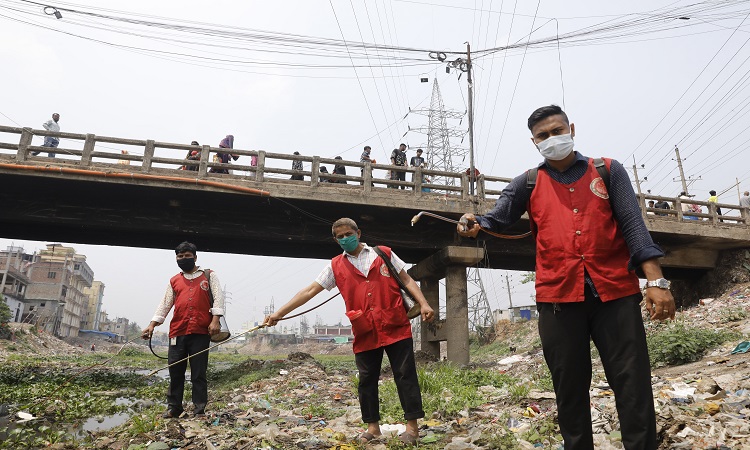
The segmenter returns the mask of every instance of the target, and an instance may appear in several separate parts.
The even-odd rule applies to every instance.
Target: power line
[[[497,156],[500,152],[500,147],[504,134],[510,114],[513,102],[520,78],[522,71],[526,54],[525,50],[524,53],[519,70],[518,76],[513,91],[508,108],[508,113],[506,116],[498,144],[498,147],[493,159],[493,162],[489,172],[490,174],[494,168]],[[533,19],[531,27],[532,31],[529,33],[529,41],[534,30],[535,19]],[[538,12],[541,1],[542,0],[538,0],[536,10],[534,11]],[[528,45],[524,48],[528,49]]]
[[[358,83],[364,99],[375,130],[377,131],[378,127],[368,101],[362,84],[357,72],[356,68],[352,67],[357,77]],[[340,23],[336,14],[335,9],[331,0],[328,1],[332,9],[332,11],[343,40],[346,42],[344,36]],[[382,139],[378,133],[378,138],[381,144],[381,146],[387,157],[387,152],[385,152],[385,147],[383,143]],[[347,49],[348,52],[348,46]]]

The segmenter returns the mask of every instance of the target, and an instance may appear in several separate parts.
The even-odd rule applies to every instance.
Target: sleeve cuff
[[[224,316],[225,312],[223,308],[218,308],[214,307],[216,308],[211,308],[210,311],[213,316]]]
[[[665,256],[664,252],[658,245],[654,244],[643,248],[634,253],[631,257],[628,266],[628,270],[635,270],[639,266],[645,261]]]
[[[165,321],[165,317],[160,316],[156,315],[151,319],[151,320],[160,324],[161,324]]]

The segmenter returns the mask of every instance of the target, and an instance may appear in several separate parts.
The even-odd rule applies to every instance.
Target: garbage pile
[[[224,392],[212,392],[214,405],[221,405],[206,417],[165,421],[153,431],[135,437],[126,429],[95,439],[96,448],[126,449],[133,443],[148,445],[144,448],[219,449],[327,449],[352,450],[365,447],[352,441],[363,431],[355,386],[355,372],[341,370],[328,372],[308,354],[291,355],[276,368],[273,376]],[[738,338],[711,351],[696,363],[658,368],[653,371],[653,389],[660,449],[727,449],[750,448],[750,345],[747,341],[750,330],[750,285],[742,285],[717,298],[703,300],[698,306],[678,313],[678,318],[695,327],[732,329]],[[420,423],[421,447],[433,449],[464,450],[487,448],[562,449],[562,441],[557,428],[555,399],[536,333],[514,333],[518,340],[506,344],[520,351],[491,358],[483,367],[516,379],[515,386],[499,388],[491,385],[477,387],[485,403],[448,417],[432,411]],[[608,384],[598,356],[593,353],[594,374],[590,393],[592,422],[596,449],[623,449],[614,396]],[[382,450],[404,429],[401,423],[385,423],[382,427],[385,436],[367,444],[367,448]],[[524,326],[535,330],[533,322]],[[392,376],[384,370],[384,378]]]

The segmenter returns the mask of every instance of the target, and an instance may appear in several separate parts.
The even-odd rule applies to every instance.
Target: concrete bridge
[[[361,226],[365,243],[390,245],[406,262],[418,264],[409,271],[421,284],[427,298],[437,311],[439,280],[445,277],[448,295],[445,321],[433,327],[422,326],[422,348],[435,352],[439,341],[448,340],[448,358],[459,363],[468,363],[468,315],[465,267],[478,264],[482,267],[533,271],[536,249],[532,238],[469,240],[458,237],[452,224],[426,217],[411,227],[412,216],[423,210],[455,218],[465,212],[486,213],[511,178],[480,175],[476,181],[476,195],[470,195],[468,175],[406,167],[407,181],[393,181],[387,176],[394,166],[233,148],[230,153],[243,158],[236,164],[215,163],[213,155],[226,150],[208,146],[197,147],[190,145],[0,126],[0,236],[23,239],[170,249],[184,239],[193,241],[204,251],[307,258],[331,258],[341,250],[331,241],[330,224],[339,217],[351,217]],[[668,253],[662,262],[668,277],[690,279],[714,268],[721,250],[750,247],[748,213],[736,205],[691,201],[704,207],[704,213],[694,215],[700,220],[688,220],[681,211],[681,198],[667,198],[674,210],[646,209],[647,200],[663,200],[658,196],[639,195],[644,217],[654,238]],[[48,148],[31,145],[33,136],[58,136],[62,143],[54,158],[47,157]],[[506,233],[523,234],[530,229],[524,217]],[[347,175],[325,174],[320,168],[345,165]],[[290,170],[294,159],[309,167],[302,171]],[[199,159],[186,162],[185,155],[198,149]],[[303,176],[303,181],[291,180],[291,175]],[[257,165],[244,162],[257,158]],[[180,170],[186,165],[195,170]]]
[[[250,150],[233,149],[231,153],[242,157],[239,164],[220,164],[212,161],[219,148],[69,133],[54,133],[26,128],[0,127],[0,172],[4,186],[0,190],[2,235],[14,238],[171,249],[181,239],[195,240],[205,251],[311,258],[330,258],[339,251],[330,240],[330,223],[340,217],[351,217],[361,225],[366,243],[391,245],[407,262],[416,263],[451,245],[487,248],[486,267],[532,271],[534,264],[534,239],[507,240],[494,238],[472,242],[458,237],[450,224],[426,217],[412,227],[410,221],[416,212],[425,210],[456,218],[464,212],[488,212],[509,178],[480,175],[476,181],[476,196],[470,196],[467,174],[407,168],[407,181],[391,181],[386,176],[393,166]],[[750,247],[749,215],[736,205],[692,201],[705,209],[699,220],[685,220],[677,197],[667,199],[675,208],[668,211],[645,209],[646,200],[662,198],[643,194],[644,217],[655,240],[669,252],[663,264],[672,270],[672,276],[693,276],[692,271],[713,268],[719,250]],[[47,148],[32,145],[32,136],[60,136],[62,143],[54,158],[46,157]],[[200,159],[188,163],[198,170],[178,170],[187,163],[183,156],[193,149],[200,151]],[[321,173],[321,166],[346,165],[347,176]],[[507,233],[521,234],[529,230],[525,217]],[[301,172],[290,170],[294,158],[310,167]],[[211,169],[229,169],[233,174],[211,173]],[[264,196],[240,191],[250,189],[263,190]],[[291,175],[303,175],[304,181],[290,180]],[[257,157],[256,167],[243,162]],[[716,215],[716,205],[722,209],[723,216]],[[433,182],[422,182],[424,175]]]

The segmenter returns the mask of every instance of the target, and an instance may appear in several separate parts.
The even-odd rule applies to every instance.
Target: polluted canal
[[[209,402],[205,416],[193,417],[189,408],[181,419],[162,419],[167,382],[164,374],[145,376],[163,365],[142,345],[132,345],[113,357],[120,347],[113,345],[96,353],[86,352],[47,335],[26,329],[17,333],[15,342],[0,340],[0,448],[27,448],[143,450],[316,449],[405,449],[396,436],[404,430],[403,418],[391,370],[384,361],[380,391],[383,436],[364,445],[354,439],[363,431],[357,395],[357,373],[350,344],[244,345],[211,353],[208,376]],[[737,449],[750,447],[750,282],[728,284],[722,293],[678,312],[675,322],[655,323],[644,317],[647,328],[659,449]],[[418,372],[426,417],[419,421],[421,449],[562,449],[552,382],[542,354],[535,322],[500,322],[493,337],[471,341],[471,365],[460,368],[417,351]],[[593,377],[590,392],[596,449],[624,449],[613,396],[596,351],[592,346]],[[19,424],[18,411],[36,418]],[[107,362],[70,379],[71,375],[101,362]],[[190,399],[190,383],[186,384],[185,399]]]

